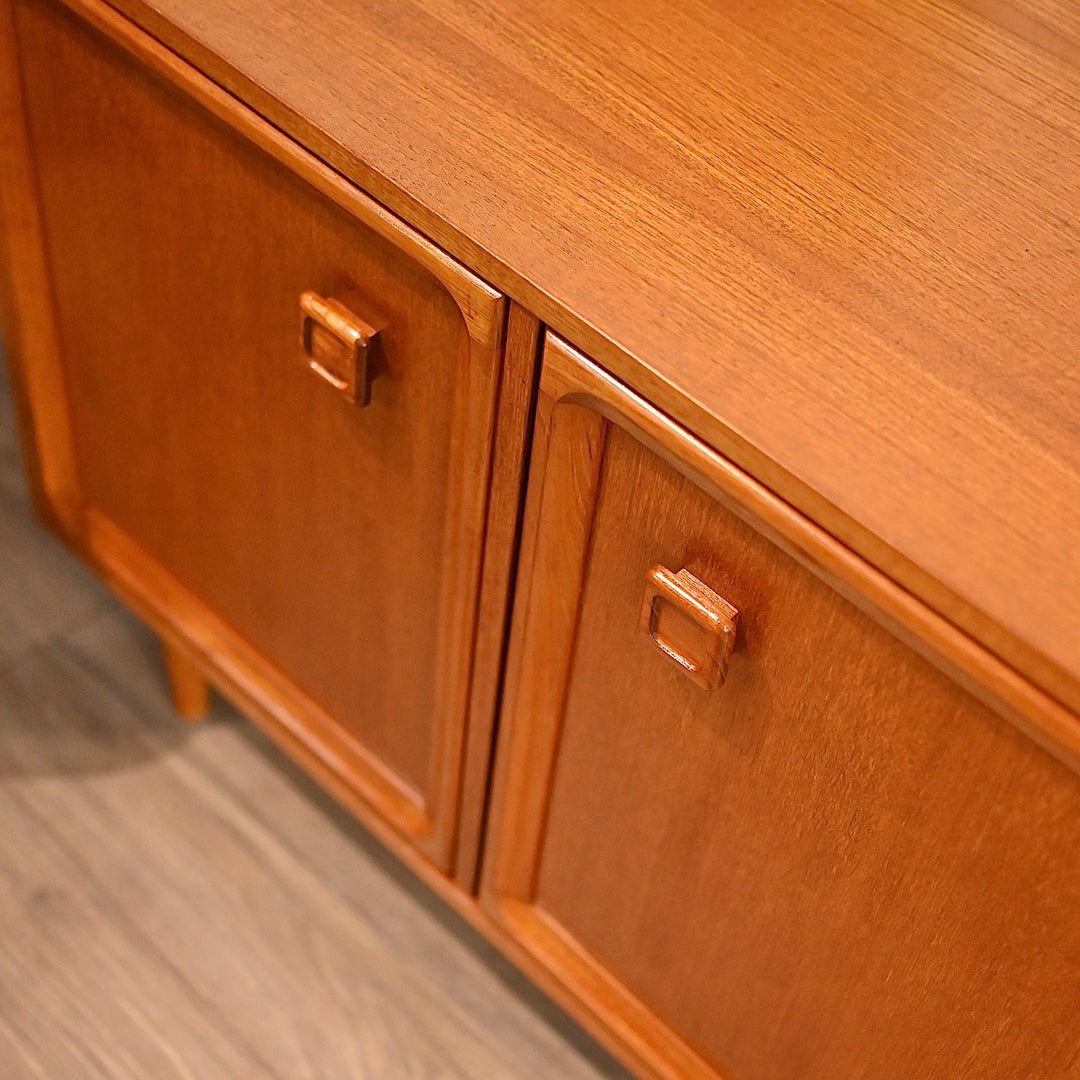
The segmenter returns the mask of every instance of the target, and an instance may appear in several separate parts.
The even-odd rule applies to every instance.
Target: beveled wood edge
[[[433,833],[427,842],[438,854],[447,872],[452,872],[457,836],[470,713],[471,683],[480,626],[479,592],[481,587],[485,534],[496,433],[497,407],[502,371],[505,324],[501,322],[489,343],[462,351],[453,389],[454,404],[447,473],[447,499],[443,522],[443,544],[435,668],[435,722],[443,737],[436,737],[427,777]]]
[[[452,429],[444,533],[454,539],[445,552],[436,666],[436,713],[442,722],[427,763],[427,801],[405,786],[352,739],[343,755],[363,760],[383,795],[370,794],[374,801],[385,800],[388,813],[441,869],[450,872],[455,841],[469,702],[468,680],[473,660],[476,608],[498,383],[501,367],[506,298],[475,278],[363,195],[260,120],[96,0],[83,4],[60,1],[78,17],[85,17],[84,9],[103,18],[85,20],[136,59],[184,90],[232,130],[247,138],[409,255],[462,286],[454,300],[467,306],[463,313],[470,332],[470,347],[462,352],[454,385],[455,421]],[[35,425],[37,458],[46,466],[65,452],[75,464],[69,411],[46,428]],[[70,542],[97,563],[89,533],[100,530],[100,515],[86,508],[80,493],[76,501],[78,514],[56,524]],[[288,716],[271,709],[266,685],[262,700],[248,688],[245,699],[262,716],[272,715],[279,735],[288,725]],[[306,702],[305,716],[322,717],[320,753],[324,758],[335,739],[330,722],[314,702]],[[64,381],[58,345],[45,355],[53,379]],[[42,285],[51,310],[51,283],[45,274]],[[289,744],[293,750],[305,740],[297,731]],[[478,450],[486,456],[486,467],[476,469]],[[63,393],[39,396],[66,403]],[[234,652],[245,651],[238,637],[233,642]],[[136,583],[128,581],[126,590],[129,600]],[[59,504],[50,492],[46,508]],[[265,683],[274,684],[268,672],[261,673]],[[239,703],[238,690],[226,694]],[[38,250],[43,253],[41,233],[37,234]],[[143,617],[153,622],[143,605]],[[55,334],[52,321],[45,328]]]
[[[483,831],[504,662],[508,636],[516,556],[524,499],[525,477],[542,334],[537,317],[512,302],[509,310],[496,419],[484,538],[466,737],[459,798],[453,875],[461,887],[472,894],[477,890]]]
[[[962,597],[825,498],[698,403],[691,392],[655,373],[646,357],[640,357],[597,330],[583,314],[577,312],[447,222],[435,209],[372,167],[150,7],[144,0],[110,0],[113,6],[245,102],[437,243],[520,303],[684,427],[730,459],[794,507],[1015,668],[1063,704],[1080,713],[1080,677],[1055,663],[1004,625],[982,612],[975,602]]]
[[[479,898],[481,908],[523,948],[532,962],[571,1004],[571,1012],[623,1061],[642,1075],[664,1080],[676,1075],[691,1080],[718,1080],[715,1072],[533,902],[572,652],[580,606],[577,600],[587,563],[608,423],[592,406],[561,408],[542,371],[512,625],[511,642]],[[558,529],[539,530],[546,506],[558,498]]]
[[[554,766],[563,707],[568,687],[572,646],[554,655],[548,643],[574,642],[580,610],[579,597],[587,567],[587,557],[596,505],[595,497],[606,444],[607,422],[592,409],[555,410],[556,402],[545,389],[542,376],[522,555],[519,565],[509,662],[488,832],[490,839],[481,891],[521,898],[532,897],[538,872],[539,844],[548,805],[548,778]],[[558,529],[543,533],[539,527],[552,500],[558,499]]]
[[[35,511],[59,532],[73,539],[82,531],[83,494],[71,434],[70,409],[53,302],[50,272],[46,255],[37,180],[33,165],[25,116],[14,21],[14,7],[11,0],[0,0],[0,143],[3,147],[3,166],[0,170],[0,247],[6,252],[0,262],[0,309],[23,454]]]
[[[610,1030],[609,1037],[632,1066],[664,1080],[724,1080],[725,1074],[701,1058],[639,999],[620,983],[552,917],[540,907],[508,897],[502,897],[495,901],[499,917],[532,952],[555,970],[573,970],[576,989],[589,1007],[596,1010]]]
[[[973,695],[1020,728],[1039,745],[1076,772],[1080,772],[1080,718],[879,569],[869,563],[754,478],[693,435],[560,338],[549,333],[541,373],[542,387],[556,399],[584,403],[629,431],[720,502]]]
[[[207,680],[292,757],[320,777],[334,776],[336,791],[345,787],[371,808],[420,845],[433,833],[433,821],[422,797],[357,741],[339,737],[333,720],[127,536],[98,510],[89,508],[83,553],[121,598],[161,637],[167,648],[176,649],[203,672]],[[438,859],[427,853],[436,865],[448,862],[448,852]]]
[[[372,230],[402,250],[442,284],[457,305],[472,341],[483,350],[497,345],[502,329],[505,299],[503,294],[411,227],[289,136],[101,0],[52,0],[75,14],[226,124]]]
[[[531,889],[537,866],[535,835],[517,833],[519,817],[535,822],[540,814],[536,806],[522,814],[517,807],[521,792],[529,790],[538,773],[546,787],[553,754],[550,744],[555,740],[553,709],[549,711],[545,728],[549,746],[538,737],[531,741],[539,744],[543,756],[531,771],[525,767],[526,752],[517,750],[523,713],[518,705],[531,654],[525,647],[533,605],[533,589],[536,583],[537,549],[541,538],[539,527],[551,445],[553,401],[539,384],[534,406],[534,427],[529,458],[528,477],[517,563],[507,651],[485,827],[485,839],[479,878],[478,899],[480,906],[511,933],[517,932],[502,904]],[[581,549],[582,540],[570,534],[566,540]],[[547,582],[548,588],[557,588],[558,582]]]
[[[556,428],[555,403],[541,376],[522,538],[518,564],[510,640],[480,896],[483,904],[496,910],[501,899],[530,897],[534,890],[538,858],[537,842],[547,807],[548,780],[554,761],[568,674],[569,648],[544,666],[552,642],[560,647],[573,640],[578,618],[580,588],[584,572],[606,429],[605,419],[591,409],[562,410]],[[560,498],[560,508],[569,504],[571,520],[561,520],[558,540],[539,529],[550,499]],[[572,470],[579,446],[589,449],[575,477]],[[558,451],[563,450],[562,468],[553,467]],[[538,626],[538,608],[549,620]],[[570,498],[564,498],[559,486],[569,486]],[[567,447],[557,445],[558,434]]]

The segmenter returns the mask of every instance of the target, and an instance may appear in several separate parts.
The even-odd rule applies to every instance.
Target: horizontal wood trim
[[[719,1074],[680,1040],[641,1002],[612,979],[609,973],[561,926],[535,905],[504,897],[488,901],[500,918],[529,949],[554,971],[573,970],[575,977],[575,988],[611,1027],[611,1035],[623,1053],[648,1075],[661,1078],[678,1077],[682,1080],[717,1080]]]

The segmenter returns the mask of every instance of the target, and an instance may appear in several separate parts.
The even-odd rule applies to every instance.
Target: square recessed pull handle
[[[657,564],[649,569],[640,614],[640,627],[661,651],[699,685],[708,690],[716,689],[724,683],[736,633],[737,609],[684,568],[677,573]]]
[[[378,330],[370,326],[337,300],[324,298],[311,291],[306,291],[300,295],[302,353],[308,368],[338,391],[351,403],[363,406],[369,404],[371,388],[370,360]]]

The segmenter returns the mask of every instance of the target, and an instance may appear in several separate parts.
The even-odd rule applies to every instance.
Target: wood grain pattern
[[[184,972],[198,999],[205,1002],[284,1077],[311,1075],[342,1078],[377,1074],[385,1063],[408,1075],[436,1072],[449,1046],[471,1044],[480,1058],[480,1075],[497,1071],[498,1047],[481,1033],[464,1025],[452,999],[439,1001],[427,992],[421,969],[402,970],[391,960],[391,946],[358,920],[347,904],[287,850],[258,821],[240,813],[185,763],[171,761],[163,779],[144,769],[116,772],[82,792],[59,781],[38,784],[38,799],[52,806],[51,826],[69,851],[93,853],[82,861],[82,872],[108,897],[118,919],[150,943],[169,965]],[[54,700],[53,717],[76,721],[75,709]],[[379,1020],[349,1029],[349,1020],[369,1014]]]
[[[3,974],[0,978],[0,1055],[6,1076],[19,1080],[36,1080],[41,1077],[87,1077],[96,1080],[141,1080],[150,1075],[168,1080],[185,1080],[195,1075],[222,1080],[267,1078],[267,1062],[230,1038],[189,992],[182,977],[115,918],[103,891],[86,882],[83,865],[54,840],[35,800],[13,796],[9,786],[0,799],[0,821],[5,839],[0,868],[0,891],[4,899],[4,932],[0,948]]]
[[[200,740],[191,747],[191,757],[215,783],[261,820],[274,837],[345,897],[377,933],[391,941],[406,963],[447,997],[454,999],[469,1032],[483,1032],[510,1069],[534,1073],[538,1078],[578,1074],[583,1068],[570,1054],[577,1053],[601,1075],[626,1080],[627,1075],[478,934],[469,931],[435,895],[418,887],[416,879],[306,778],[269,750],[256,732],[241,726],[221,730],[213,742]]]
[[[1080,703],[1080,488],[1074,350],[1080,327],[1077,204],[1080,194],[1080,62],[1071,7],[1047,0],[954,3],[808,0],[782,5],[683,3],[469,3],[439,0],[345,6],[314,0],[286,9],[275,1],[119,0],[118,6],[520,301],[676,418],[1074,708]]]
[[[471,681],[469,718],[462,777],[457,846],[454,863],[454,878],[470,895],[476,892],[499,703],[502,689],[521,516],[524,504],[529,446],[542,329],[535,316],[513,303],[509,307],[492,461],[479,598],[477,639]]]
[[[51,4],[16,0],[32,148],[22,145],[21,106],[3,111],[23,170],[4,205],[8,232],[37,246],[43,229],[57,266],[28,260],[30,284],[58,286],[61,343],[86,366],[72,369],[74,426],[93,506],[79,520],[94,556],[167,633],[181,627],[224,687],[380,833],[454,905],[563,1000],[589,1010],[613,1046],[651,1075],[767,1079],[1031,1073],[1068,1077],[1077,1065],[1077,782],[1000,717],[1008,715],[1070,765],[1080,757],[1080,662],[1080,618],[1075,612],[1080,445],[1068,397],[1075,340],[1076,71],[1069,17],[1044,4],[800,0],[787,8],[536,3],[519,10],[435,0],[337,13],[312,0],[251,26],[239,7],[184,0],[173,16],[207,20],[219,57],[148,7],[130,0],[148,25],[305,142],[473,262],[785,497],[755,483],[595,367],[579,378],[571,350],[554,348],[537,414],[540,427],[510,681],[512,708],[485,893],[491,925],[461,889],[474,880],[515,525],[535,320],[466,271],[96,0],[63,0],[105,33],[100,39]],[[416,353],[380,385],[410,370],[435,418],[429,442],[372,441],[267,377],[259,334],[279,325],[258,291],[343,293],[369,320],[394,304],[356,280],[303,282],[290,261],[313,246],[347,260],[360,243],[408,250],[416,267],[386,273],[441,310],[411,315],[457,358],[449,373]],[[636,628],[642,574],[659,560],[716,586],[745,613],[728,693],[709,706],[674,684]],[[381,731],[357,672],[360,636],[335,604],[345,595],[418,649],[422,714],[454,720],[436,731]],[[119,819],[146,791],[125,781],[88,815],[67,804],[56,834],[75,853],[98,831],[141,858],[181,812],[182,798],[132,823]],[[423,549],[397,591],[329,590],[369,535],[353,526],[375,504]],[[219,810],[242,841],[209,848],[213,877],[235,862],[242,892],[259,888],[259,864],[291,868],[265,829],[237,819],[199,775],[180,770],[183,782]],[[63,395],[50,312],[20,296],[5,302],[55,402],[39,442],[63,465]],[[413,505],[321,488],[341,447],[431,481]],[[268,901],[255,916],[336,988],[355,959]],[[147,938],[183,925],[169,905],[153,907],[139,872],[121,914]],[[329,89],[314,59],[345,58],[366,28],[378,58]],[[222,445],[243,480],[200,519]],[[317,15],[333,41],[282,48],[285,24]],[[259,1016],[248,1029],[295,1073],[305,1060]],[[144,341],[162,322],[169,380],[146,379]],[[180,476],[171,513],[159,521],[137,499]],[[169,215],[204,183],[221,195],[204,216]],[[330,618],[312,632],[286,607],[315,595]],[[376,746],[353,750],[332,730],[344,711]],[[203,931],[186,926],[161,954],[176,968]],[[192,970],[198,997],[208,999],[222,975],[214,960]],[[872,568],[799,515],[795,503],[877,564]],[[213,566],[236,536],[259,538],[240,559]],[[348,1066],[377,1068],[380,1053],[348,1044]],[[222,344],[188,368],[194,333]],[[26,194],[30,150],[42,161],[40,192]],[[173,294],[201,283],[195,321]],[[317,541],[275,561],[280,535]],[[496,368],[504,330],[519,374]],[[110,846],[103,892],[124,866]],[[286,974],[276,955],[259,970],[270,983]],[[400,831],[417,836],[434,864],[404,845]],[[318,1032],[314,1005],[294,1030]],[[78,201],[106,211],[89,225]],[[244,581],[250,558],[265,585]],[[111,47],[130,49],[155,77]]]
[[[438,866],[449,868],[453,852],[502,335],[503,298],[216,89],[114,17],[107,32],[146,58],[148,70],[56,6],[16,5],[30,134],[39,182],[84,497],[90,505],[83,539],[91,555],[138,597],[176,598],[175,623],[188,619],[195,596],[213,618],[201,618],[201,660],[235,675],[239,654],[250,655],[249,696],[271,681],[282,694],[261,716],[291,716],[282,740],[292,745],[300,713],[311,719],[310,749],[415,840]],[[297,345],[296,298],[309,289],[334,298],[380,333],[373,403],[357,415],[306,372]],[[238,654],[217,658],[209,643],[237,642]],[[129,582],[138,566],[153,582]]]
[[[30,517],[21,484],[0,501],[0,914],[0,1060],[5,1080],[82,1077],[92,1080],[233,1080],[294,1080],[298,1077],[372,1076],[381,1079],[627,1080],[624,1072],[512,972],[368,835],[219,700],[208,723],[195,728],[176,722],[152,636]],[[0,480],[19,477],[10,403],[0,382]],[[43,612],[32,636],[10,610],[28,584]],[[324,955],[334,954],[346,977],[334,981]]]
[[[575,380],[565,347],[555,380],[545,362],[515,629],[517,633],[482,898],[488,907],[610,1024],[612,1042],[651,1075],[765,1079],[1007,1075],[1071,1076],[1078,1060],[1080,874],[1072,854],[1080,840],[1080,784],[1076,776],[857,610],[755,530],[745,505],[737,517],[648,445],[621,407],[627,391],[615,387],[601,399],[596,378]],[[655,563],[684,567],[739,609],[739,633],[725,688],[713,695],[695,686],[657,652],[638,627],[642,579]],[[658,422],[645,433],[678,460],[700,459],[686,437]]]
[[[976,697],[1013,722],[1042,746],[1076,771],[1080,771],[1080,721],[1075,713],[1065,708],[883,574],[843,546],[738,467],[695,438],[557,336],[548,333],[545,345],[543,372],[547,392],[540,400],[578,401],[607,419],[629,423],[652,452],[669,462],[733,514],[752,525],[789,556],[826,582],[837,592]]]
[[[19,414],[25,466],[36,511],[69,537],[77,536],[81,523],[82,501],[70,423],[70,409],[60,363],[60,353],[36,182],[25,125],[21,79],[18,68],[13,8],[6,4],[0,11],[0,140],[5,148],[4,167],[0,171],[0,312],[7,347],[19,361],[11,370],[12,399]]]
[[[447,913],[427,910],[402,881],[393,881],[362,842],[349,839],[282,776],[283,761],[229,730],[236,718],[219,709],[215,721],[194,730],[177,725],[153,663],[154,641],[114,606],[45,650],[0,673],[0,722],[4,748],[0,804],[7,840],[0,861],[0,881],[11,884],[0,983],[5,1038],[13,1029],[21,1043],[5,1061],[5,1073],[19,1077],[23,1061],[44,1067],[47,1075],[136,1076],[383,1077],[598,1077],[623,1075],[594,1050],[579,1049],[516,999],[446,923]],[[277,804],[298,815],[278,840]],[[30,817],[20,829],[12,814]],[[218,776],[232,779],[237,795]]]

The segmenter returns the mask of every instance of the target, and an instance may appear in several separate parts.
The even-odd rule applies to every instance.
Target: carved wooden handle
[[[692,679],[707,690],[714,690],[723,684],[735,638],[738,610],[684,568],[677,573],[657,564],[649,570],[640,615],[640,626],[660,650],[674,662]]]
[[[305,291],[299,298],[301,313],[301,348],[308,367],[337,390],[351,403],[364,406],[370,402],[370,359],[377,331],[336,300],[323,298],[313,291]]]

